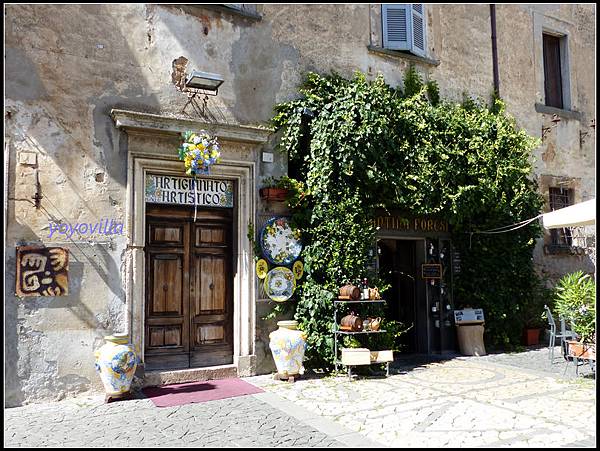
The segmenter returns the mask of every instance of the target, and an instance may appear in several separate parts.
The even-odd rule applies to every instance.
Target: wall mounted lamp
[[[209,95],[215,97],[218,93],[218,89],[224,81],[223,77],[218,74],[200,71],[196,70],[192,70],[190,74],[182,74],[178,87],[182,92],[186,92],[188,96],[188,100],[181,111],[183,113],[189,104],[192,104],[197,113],[204,114]],[[203,107],[201,108],[196,104],[195,99],[198,94],[204,95],[203,100]]]
[[[553,114],[552,117],[551,121],[553,124],[549,127],[544,127],[542,124],[542,134],[541,139],[542,137],[542,142],[547,134],[552,130],[550,129],[557,127],[558,123],[562,121],[561,120],[556,114]]]
[[[185,88],[183,88],[213,92],[211,95],[217,95],[219,86],[224,82],[224,80],[221,75],[217,74],[193,70],[186,78],[184,84]]]
[[[580,136],[580,147],[583,145],[585,137],[589,135],[589,132],[586,131],[586,132],[580,130],[579,132]],[[595,119],[592,119],[590,122],[589,126],[590,128],[595,129]]]

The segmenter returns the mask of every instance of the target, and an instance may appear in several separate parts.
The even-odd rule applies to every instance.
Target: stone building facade
[[[260,293],[248,233],[249,224],[258,225],[273,214],[285,213],[282,204],[264,201],[257,195],[263,179],[287,173],[287,158],[275,151],[277,137],[268,126],[275,104],[295,97],[305,72],[337,72],[349,78],[357,69],[372,77],[381,72],[389,84],[399,86],[408,67],[413,64],[426,80],[437,80],[442,98],[460,101],[464,94],[489,100],[494,86],[490,5],[421,5],[412,28],[414,33],[420,16],[423,49],[403,52],[390,44],[383,5],[213,5],[103,4],[70,5],[10,4],[5,6],[5,385],[6,406],[64,397],[88,390],[102,390],[94,368],[94,352],[110,332],[128,332],[139,347],[144,350],[148,260],[144,251],[148,234],[144,190],[145,174],[185,175],[176,154],[180,131],[203,128],[218,136],[223,148],[223,164],[215,166],[210,178],[231,181],[235,187],[230,241],[232,261],[231,363],[178,371],[140,371],[146,383],[265,373],[274,369],[268,346],[268,333],[276,326],[263,318],[273,305]],[[595,197],[595,73],[591,69],[595,56],[595,4],[496,5],[496,30],[499,90],[510,114],[532,135],[545,138],[535,153],[535,173],[542,195],[549,197],[550,188],[567,189],[573,203]],[[17,246],[60,246],[69,250],[68,294],[63,296],[16,296]],[[548,253],[549,234],[537,244],[535,260],[552,278],[583,266],[592,273],[596,266],[586,255]],[[562,109],[547,105],[545,96],[544,35],[555,36],[560,47]],[[192,69],[219,74],[225,79],[216,96],[191,98],[177,86]],[[123,232],[93,236],[52,234],[53,224],[93,224],[108,220],[121,225]]]

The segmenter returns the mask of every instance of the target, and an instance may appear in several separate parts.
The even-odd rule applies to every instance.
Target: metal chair
[[[544,304],[544,309],[545,309],[550,328],[550,341],[549,339],[550,361],[553,362],[554,360],[554,352],[555,342],[556,338],[560,338],[561,341],[560,344],[563,357],[567,358],[566,357],[566,338],[572,339],[576,337],[574,333],[566,330],[566,324],[564,319],[560,317],[560,334],[557,334],[556,325],[552,314],[548,306]]]

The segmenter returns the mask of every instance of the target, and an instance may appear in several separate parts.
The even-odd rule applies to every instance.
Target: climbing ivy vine
[[[530,151],[539,143],[516,126],[514,119],[507,114],[501,100],[495,98],[490,108],[480,100],[467,99],[461,103],[441,100],[435,81],[425,84],[412,67],[406,74],[403,88],[390,87],[381,75],[370,82],[363,73],[356,73],[352,80],[336,74],[325,76],[309,72],[300,90],[301,98],[276,105],[273,124],[280,132],[279,148],[289,154],[291,165],[297,168],[306,191],[293,210],[293,220],[302,230],[306,245],[303,252],[306,278],[298,290],[295,317],[308,335],[307,358],[314,364],[331,363],[333,358],[331,329],[333,313],[332,300],[342,284],[367,276],[367,267],[376,232],[372,220],[377,209],[409,211],[416,215],[433,215],[447,219],[451,227],[452,239],[462,256],[462,270],[455,282],[455,302],[485,309],[487,336],[492,344],[510,347],[518,343],[521,335],[521,318],[514,314],[536,286],[532,257],[534,242],[541,230],[536,222],[510,233],[491,235],[474,233],[533,218],[541,211],[542,200],[531,177]],[[313,119],[306,121],[306,111],[312,112]]]

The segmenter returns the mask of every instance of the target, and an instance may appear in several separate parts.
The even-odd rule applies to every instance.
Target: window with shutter
[[[424,4],[383,4],[382,9],[383,43],[383,48],[394,50],[405,50],[420,56],[426,56],[426,29],[424,9]]]
[[[425,56],[426,51],[425,46],[425,23],[422,4],[413,4],[411,13],[413,26],[412,25],[413,33],[413,46],[412,51],[416,54],[421,56]]]
[[[410,24],[408,6],[410,5],[397,4],[395,5],[382,5],[383,39],[385,48],[396,50],[410,50],[411,45],[409,40],[410,32],[409,28]]]
[[[544,72],[545,105],[563,109],[563,99],[561,69],[560,38],[552,35],[543,34],[543,50]]]

